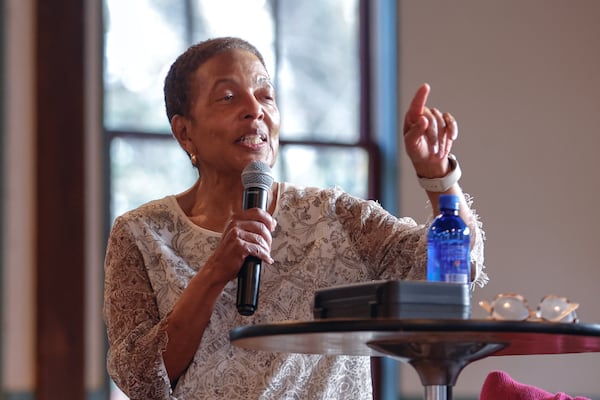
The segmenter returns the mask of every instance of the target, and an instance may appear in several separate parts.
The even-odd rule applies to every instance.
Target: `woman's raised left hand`
[[[449,167],[448,158],[452,146],[458,135],[458,127],[455,118],[449,113],[440,111],[436,108],[430,108],[426,106],[427,99],[431,89],[425,82],[417,91],[411,102],[405,117],[403,130],[405,149],[414,166],[418,176],[426,178],[438,178],[446,175]]]

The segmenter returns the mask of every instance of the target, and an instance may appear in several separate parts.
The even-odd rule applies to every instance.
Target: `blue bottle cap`
[[[439,206],[440,210],[443,209],[447,209],[458,210],[459,208],[459,198],[457,195],[451,194],[444,194],[439,196]]]

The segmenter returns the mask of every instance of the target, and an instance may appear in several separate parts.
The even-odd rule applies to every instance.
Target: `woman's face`
[[[202,175],[213,172],[219,174],[228,173],[239,174],[247,164],[255,160],[260,160],[272,166],[278,154],[280,118],[275,99],[274,88],[266,70],[257,57],[251,53],[243,50],[233,50],[217,55],[199,67],[193,77],[192,101],[189,118],[185,122],[192,148],[185,148],[197,155],[199,171]]]

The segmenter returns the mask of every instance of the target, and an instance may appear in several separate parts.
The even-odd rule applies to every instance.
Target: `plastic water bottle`
[[[439,195],[439,209],[441,214],[436,217],[432,224],[428,233],[428,247],[427,280],[460,283],[470,283],[470,229],[458,214],[459,204],[459,198],[455,195]]]

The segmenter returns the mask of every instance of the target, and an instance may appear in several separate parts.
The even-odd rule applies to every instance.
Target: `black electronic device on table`
[[[439,282],[398,280],[380,280],[332,287],[316,290],[314,297],[314,307],[313,311],[315,319],[340,318],[386,318],[469,319],[471,314],[469,284]]]

